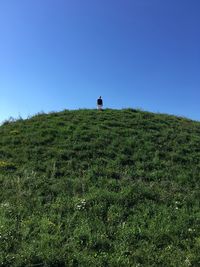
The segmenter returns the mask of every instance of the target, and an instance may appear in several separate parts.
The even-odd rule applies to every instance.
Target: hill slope
[[[41,114],[24,121],[6,122],[0,128],[0,242],[0,266],[200,266],[200,213],[199,209],[200,199],[199,191],[200,179],[200,123],[172,116],[156,114],[130,109],[108,110],[101,112],[94,110],[64,111],[59,113]]]

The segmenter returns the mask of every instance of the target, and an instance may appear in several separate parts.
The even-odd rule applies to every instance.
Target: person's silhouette
[[[101,95],[97,100],[97,108],[98,110],[102,110],[103,105],[103,101]]]

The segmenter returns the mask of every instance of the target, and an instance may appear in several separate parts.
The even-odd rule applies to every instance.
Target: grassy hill
[[[27,120],[7,121],[0,128],[0,266],[112,266],[116,267],[141,266],[200,266],[200,142],[200,123],[183,118],[166,115],[156,114],[130,109],[122,110],[105,110],[101,112],[94,110],[65,111],[51,114],[39,114]]]

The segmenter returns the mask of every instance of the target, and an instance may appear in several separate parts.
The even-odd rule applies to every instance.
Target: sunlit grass
[[[130,109],[123,110],[105,110],[101,112],[93,110],[64,111],[59,113],[39,114],[27,120],[7,121],[0,129],[0,266],[189,266],[200,266],[200,214],[199,210],[200,200],[199,194],[200,176],[200,123],[185,119],[166,115],[156,114]]]

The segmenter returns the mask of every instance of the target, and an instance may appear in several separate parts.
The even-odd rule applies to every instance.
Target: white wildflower
[[[76,209],[80,210],[84,210],[86,206],[86,201],[87,200],[83,199],[78,203],[76,205]]]

